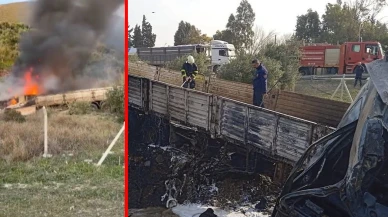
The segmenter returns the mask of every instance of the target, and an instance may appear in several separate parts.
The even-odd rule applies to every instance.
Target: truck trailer
[[[217,71],[220,66],[227,63],[235,57],[235,47],[227,42],[218,40],[214,40],[209,44],[200,44],[184,45],[165,47],[141,48],[136,48],[136,52],[140,60],[144,61],[151,65],[158,66],[163,66],[172,61],[183,56],[190,55],[194,53],[205,53],[209,60],[209,66],[213,71]]]
[[[349,74],[353,73],[354,69],[358,62],[364,64],[369,63],[375,60],[384,58],[384,52],[380,43],[371,41],[372,42],[347,42],[341,45],[321,44],[315,44],[301,47],[301,55],[299,72],[303,75],[315,75],[318,69],[322,69],[323,74]]]

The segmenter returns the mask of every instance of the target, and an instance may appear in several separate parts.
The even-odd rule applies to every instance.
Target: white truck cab
[[[161,66],[178,58],[192,54],[194,52],[201,53],[205,53],[209,61],[209,68],[216,72],[219,67],[230,62],[230,60],[236,57],[235,53],[235,49],[234,45],[224,41],[218,40],[214,40],[207,44],[196,44],[182,45],[167,47],[140,48],[129,48],[129,55],[137,54],[140,59],[147,62],[152,65]]]
[[[231,59],[232,59],[236,57],[234,45],[224,41],[218,40],[215,40],[211,41],[211,59],[213,70],[214,71],[215,71],[222,65],[229,63]]]

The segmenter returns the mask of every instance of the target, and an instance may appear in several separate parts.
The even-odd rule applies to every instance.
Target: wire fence
[[[301,80],[297,83],[295,88],[295,92],[303,94],[315,96],[323,98],[330,99],[339,85],[340,85],[341,81],[340,79],[320,79],[318,80]],[[354,79],[346,79],[345,82],[353,99],[357,96],[358,93],[361,88],[359,83],[354,87]],[[333,98],[333,100],[336,100],[350,103],[352,100],[348,96],[344,88],[342,93],[341,88]],[[364,79],[362,83],[363,86],[366,82]]]

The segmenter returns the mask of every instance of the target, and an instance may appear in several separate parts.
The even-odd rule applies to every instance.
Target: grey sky
[[[129,0],[128,6],[129,10],[128,19],[130,27],[141,23],[143,14],[144,14],[153,27],[154,34],[157,34],[156,46],[173,45],[173,37],[180,21],[183,20],[189,22],[194,25],[205,33],[211,36],[218,30],[224,29],[230,14],[235,12],[241,0]],[[299,0],[295,1],[285,0],[270,1],[258,0],[249,0],[256,14],[256,20],[255,25],[261,27],[266,31],[275,31],[280,35],[292,33],[295,28],[296,20],[297,16],[305,13],[310,8],[318,11],[321,16],[325,9],[326,3],[335,3],[337,0]],[[388,9],[381,14],[388,15]]]

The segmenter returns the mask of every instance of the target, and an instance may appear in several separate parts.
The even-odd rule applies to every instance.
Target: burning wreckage
[[[388,216],[388,92],[388,59],[386,60],[377,60],[366,65],[367,71],[370,75],[370,79],[362,89],[354,102],[345,114],[336,131],[319,140],[312,145],[308,149],[295,165],[283,188],[271,217],[339,217],[379,217]]]
[[[115,13],[123,4],[123,0],[87,0],[83,1],[73,0],[60,0],[56,1],[48,0],[39,0],[34,2],[32,16],[30,22],[31,30],[24,33],[21,37],[19,44],[19,48],[20,54],[14,65],[11,73],[0,82],[0,109],[5,108],[17,108],[29,104],[34,103],[36,97],[46,94],[54,94],[78,90],[100,86],[99,81],[107,79],[103,71],[98,80],[97,76],[98,72],[94,72],[95,67],[102,70],[111,63],[107,60],[103,60],[91,64],[88,62],[99,41],[103,39],[107,40],[113,38],[117,34],[122,35],[120,31],[114,32],[110,31],[110,24],[120,18],[115,18]]]

